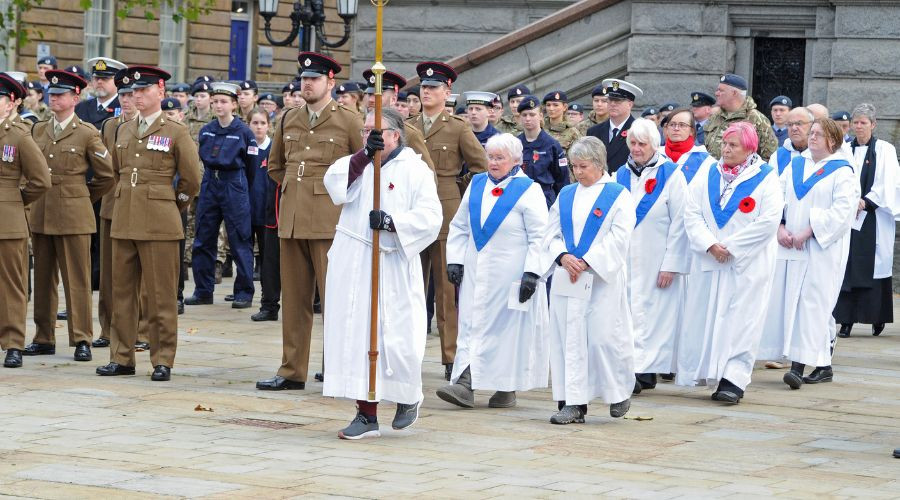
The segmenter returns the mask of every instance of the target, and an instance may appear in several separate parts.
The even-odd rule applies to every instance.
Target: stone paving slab
[[[793,498],[841,497],[900,498],[900,461],[889,456],[900,441],[900,328],[892,325],[877,339],[856,328],[851,339],[839,339],[835,361],[835,382],[791,391],[780,381],[784,370],[758,370],[742,404],[730,407],[711,402],[706,388],[681,388],[664,382],[634,398],[630,415],[652,420],[611,420],[602,404],[592,405],[584,425],[554,426],[547,422],[555,407],[548,389],[519,394],[517,408],[498,410],[486,408],[488,393],[478,392],[476,410],[461,410],[437,400],[433,391],[444,384],[437,336],[429,335],[423,377],[426,398],[417,425],[401,432],[388,429],[394,405],[382,405],[383,438],[356,442],[339,441],[335,435],[353,416],[353,403],[321,397],[321,384],[311,381],[321,362],[321,316],[316,318],[307,391],[256,392],[254,381],[271,376],[281,360],[280,322],[254,323],[248,319],[254,310],[233,310],[222,299],[232,283],[227,279],[212,306],[191,306],[180,320],[180,345],[171,383],[151,383],[148,353],[138,353],[137,376],[101,378],[92,373],[109,356],[106,349],[94,349],[94,363],[74,363],[62,322],[57,330],[59,348],[55,356],[25,358],[25,368],[0,371],[0,418],[8,430],[0,442],[0,497],[5,498],[477,498],[756,498],[774,496]]]

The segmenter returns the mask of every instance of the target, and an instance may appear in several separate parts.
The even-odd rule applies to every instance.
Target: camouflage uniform
[[[517,136],[523,132],[523,130],[520,125],[515,119],[512,115],[503,115],[497,122],[494,126],[496,129],[502,133],[509,133]]]
[[[756,129],[759,139],[758,154],[763,158],[769,158],[776,150],[778,145],[769,120],[760,112],[756,109],[756,105],[752,98],[748,96],[743,104],[738,110],[731,112],[720,111],[710,116],[703,128],[705,135],[705,145],[710,155],[716,158],[721,158],[721,150],[722,136],[727,128],[733,123],[744,121],[751,123]]]
[[[48,120],[52,117],[51,112],[48,106],[42,102],[39,102],[37,108],[31,111],[38,119],[38,121],[43,121]]]
[[[599,124],[608,119],[608,114],[598,117],[594,111],[590,111],[589,113],[576,127],[582,137],[587,135],[587,130],[592,127]]]
[[[190,102],[184,121],[189,128],[190,134],[196,145],[199,147],[199,133],[201,128],[212,121],[215,118],[211,108],[205,113],[202,113],[194,107],[193,102]],[[182,258],[186,264],[190,265],[192,259],[191,257],[195,231],[195,218],[196,212],[197,196],[191,202],[187,215],[187,224],[185,228],[185,254]],[[224,251],[222,248],[222,242],[220,237],[219,250],[220,255],[224,255]],[[201,161],[201,178],[203,171],[203,166]]]
[[[564,120],[560,123],[555,125],[550,125],[549,117],[545,117],[542,127],[549,134],[558,141],[565,151],[568,152],[569,147],[582,135],[575,126]]]

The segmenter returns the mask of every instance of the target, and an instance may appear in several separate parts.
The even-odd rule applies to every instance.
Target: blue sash
[[[491,238],[521,197],[533,183],[533,180],[527,177],[515,177],[508,183],[486,219],[483,228],[481,224],[482,200],[487,179],[487,173],[482,173],[473,177],[469,195],[470,226],[477,251],[481,251]]]
[[[611,207],[625,187],[620,184],[609,182],[603,188],[592,206],[591,211],[587,219],[578,244],[575,244],[572,216],[574,197],[578,183],[570,184],[566,186],[560,191],[558,199],[560,214],[560,224],[567,251],[578,258],[582,258],[592,245]],[[597,209],[601,210],[599,216],[595,213]]]
[[[656,176],[656,184],[652,192],[648,194],[644,192],[643,196],[636,206],[636,222],[635,227],[637,227],[649,212],[661,194],[665,186],[667,180],[677,169],[677,165],[669,161],[660,166]],[[631,174],[630,168],[622,168],[617,171],[617,182],[630,191]]]
[[[776,159],[778,166],[778,174],[781,175],[791,160],[791,152],[781,145],[776,152]]]
[[[841,167],[849,167],[852,171],[852,166],[845,160],[832,160],[828,162],[820,169],[815,172],[806,180],[802,178],[804,170],[805,158],[799,156],[794,158],[791,163],[792,173],[793,188],[798,200],[802,200],[805,195],[811,190],[814,185]]]
[[[722,208],[719,203],[720,193],[720,184],[721,176],[717,168],[710,168],[708,179],[708,191],[709,203],[718,227],[720,230],[726,225],[737,210],[741,201],[746,197],[753,193],[756,188],[773,169],[770,165],[764,163],[756,175],[740,183],[735,189],[726,206]]]
[[[681,167],[684,175],[688,184],[690,183],[704,161],[710,156],[707,152],[697,151],[689,154],[688,158]]]

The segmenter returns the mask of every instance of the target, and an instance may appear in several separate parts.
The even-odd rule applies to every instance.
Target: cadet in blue
[[[215,267],[219,227],[224,219],[225,226],[233,257],[237,265],[237,274],[234,283],[234,300],[231,307],[238,309],[250,308],[254,294],[253,273],[253,254],[251,240],[250,191],[259,151],[257,142],[248,126],[233,114],[237,105],[237,98],[240,88],[236,85],[223,82],[211,83],[212,108],[216,118],[199,131],[199,153],[205,169],[197,205],[195,237],[192,250],[192,264],[195,286],[194,295],[185,300],[186,305],[212,304],[215,279]]]
[[[569,183],[569,172],[568,163],[565,151],[559,142],[541,128],[543,121],[540,101],[534,96],[528,95],[518,104],[519,120],[524,132],[518,136],[523,146],[523,157],[522,168],[527,175],[541,186],[545,196],[548,208],[552,205],[561,189]]]

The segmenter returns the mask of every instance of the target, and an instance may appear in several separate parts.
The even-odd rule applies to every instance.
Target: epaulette
[[[468,123],[465,119],[457,115],[449,115],[451,119],[454,119],[463,123]]]
[[[90,123],[82,120],[76,116],[78,120],[77,124],[81,126],[83,126],[89,128],[90,130],[97,131],[93,124]]]

